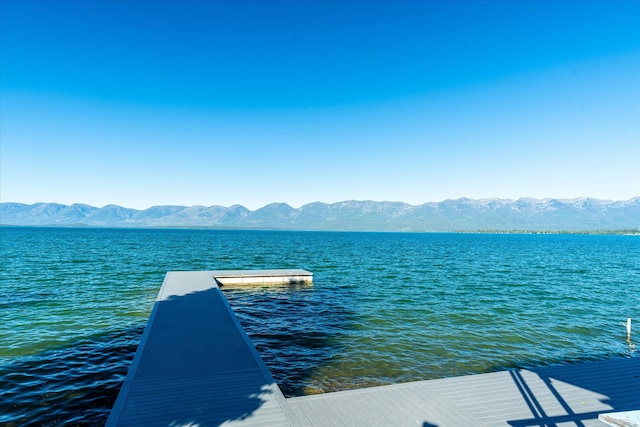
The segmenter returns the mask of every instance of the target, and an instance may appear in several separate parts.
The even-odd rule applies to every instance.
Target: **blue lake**
[[[4,228],[0,228],[0,423],[63,425],[94,425],[105,421],[128,367],[167,270],[303,268],[314,272],[314,286],[237,289],[223,291],[285,395],[297,395],[514,368],[638,355],[626,340],[625,319],[640,317],[640,237],[619,235],[553,235],[305,232],[282,231],[43,228]]]

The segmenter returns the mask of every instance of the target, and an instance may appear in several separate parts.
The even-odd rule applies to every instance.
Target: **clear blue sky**
[[[204,1],[54,1],[0,0],[0,201],[82,203],[100,206],[112,203],[140,209],[160,204],[246,206],[253,210],[271,202],[285,202],[295,207],[314,201],[371,200],[403,201],[414,204],[453,198],[585,197],[624,200],[640,195],[640,1],[363,1]]]

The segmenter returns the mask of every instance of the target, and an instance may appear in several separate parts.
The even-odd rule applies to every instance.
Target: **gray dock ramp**
[[[106,426],[177,426],[256,425],[269,426],[290,425],[280,405],[284,398],[244,331],[233,314],[210,272],[170,272],[166,276],[130,370]]]

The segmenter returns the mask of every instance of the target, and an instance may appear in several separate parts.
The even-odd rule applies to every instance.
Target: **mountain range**
[[[155,206],[141,211],[112,204],[99,208],[83,204],[38,203],[34,204],[0,203],[0,226],[79,226],[102,227],[200,227],[256,229],[323,230],[350,231],[597,231],[640,231],[640,196],[626,201],[613,201],[588,198],[570,199],[472,199],[464,198],[414,205],[401,202],[356,201],[352,200],[329,204],[318,202],[310,203],[296,209],[284,203],[272,203],[254,211],[239,205],[229,206]]]

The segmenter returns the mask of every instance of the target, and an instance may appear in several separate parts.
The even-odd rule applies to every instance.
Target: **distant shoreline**
[[[294,208],[285,203],[272,203],[254,211],[242,206],[155,206],[142,211],[115,205],[108,205],[101,208],[80,204],[66,205],[54,203],[38,203],[30,205],[8,202],[0,203],[0,223],[4,225],[74,227],[231,229],[254,230],[366,231],[387,232],[460,232],[525,234],[544,233],[635,234],[640,231],[640,196],[626,201],[615,201],[584,198],[568,200],[552,199],[487,199],[477,200],[464,198],[412,206],[403,202],[386,202],[349,200],[330,204],[317,202]]]
[[[194,230],[247,231],[279,231],[302,232],[325,232],[348,233],[405,233],[409,234],[413,233],[420,234],[502,234],[525,235],[627,235],[640,236],[640,230],[423,230],[419,231],[411,230],[361,230],[355,229],[351,230],[337,229],[295,229],[291,228],[239,227],[199,226],[126,226],[110,225],[100,226],[96,225],[74,224],[67,225],[61,224],[37,225],[24,225],[0,224],[0,228],[49,228],[72,229],[113,229],[124,230],[128,229],[133,230]]]

